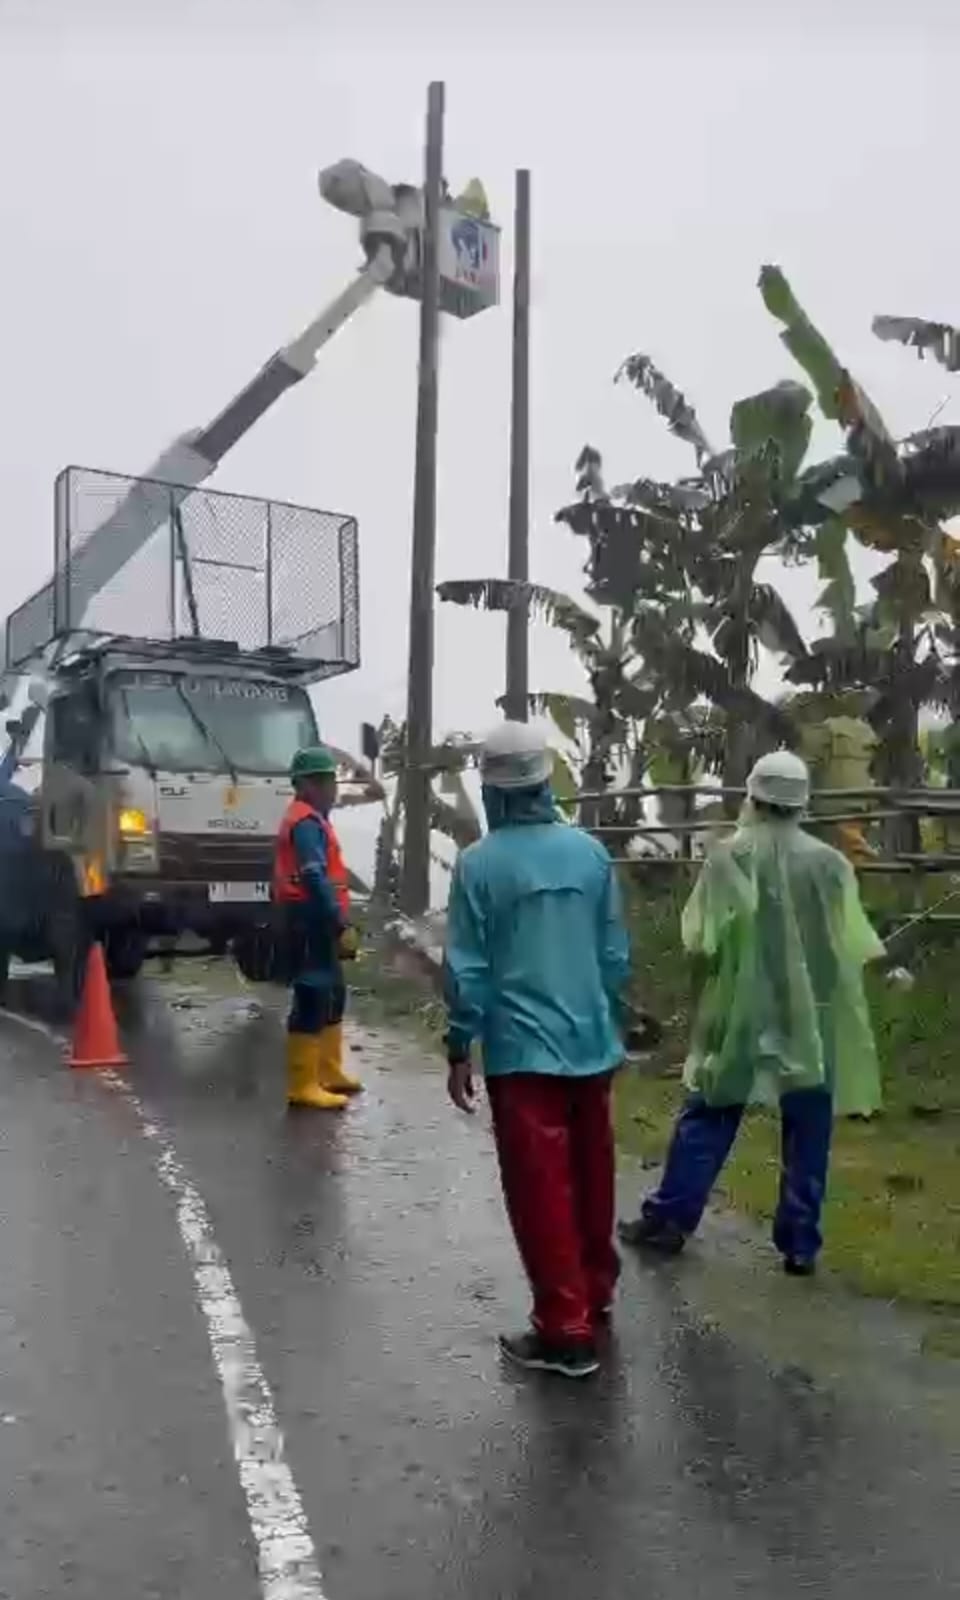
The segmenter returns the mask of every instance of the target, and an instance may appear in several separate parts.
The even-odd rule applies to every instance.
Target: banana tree
[[[543,585],[488,578],[444,583],[437,590],[444,601],[503,612],[518,608],[564,632],[583,669],[590,695],[542,692],[530,696],[531,711],[551,718],[566,743],[567,753],[556,756],[555,782],[560,794],[578,788],[600,797],[585,804],[582,815],[588,826],[628,829],[642,819],[642,804],[632,792],[642,784],[646,764],[644,724],[657,707],[661,695],[636,647],[634,598],[640,582],[658,605],[672,604],[676,626],[683,626],[690,610],[685,573],[675,551],[658,546],[658,570],[642,560],[641,529],[655,519],[629,505],[616,505],[604,486],[600,453],[587,445],[576,462],[577,502],[558,511],[556,519],[584,538],[588,552],[584,568],[588,600],[595,609]],[[658,394],[671,426],[705,451],[707,446],[685,401],[653,367],[644,379]]]
[[[835,618],[834,636],[816,642],[807,656],[787,673],[793,683],[835,695],[854,690],[869,696],[868,717],[879,739],[876,769],[882,781],[905,790],[917,785],[923,776],[918,724],[923,706],[954,708],[958,698],[956,648],[960,623],[960,565],[957,546],[942,523],[960,507],[960,452],[957,429],[932,429],[897,443],[874,405],[803,310],[780,269],[770,266],[761,269],[760,290],[766,306],[782,325],[781,339],[815,385],[821,412],[839,425],[845,435],[845,452],[806,476],[800,487],[806,523],[820,522],[815,544],[826,586],[821,601]],[[878,335],[928,349],[953,371],[955,347],[951,329],[904,318],[878,318],[873,326]],[[873,581],[874,600],[857,607],[845,551],[848,533],[865,547],[891,557]],[[906,826],[896,831],[901,847],[916,848],[916,829]]]
[[[631,640],[630,618],[607,606],[598,614],[563,593],[535,583],[498,579],[448,581],[437,587],[441,601],[502,613],[521,608],[532,618],[540,618],[564,633],[585,673],[591,696],[577,696],[559,692],[540,692],[529,696],[532,713],[551,718],[567,745],[567,751],[555,754],[554,781],[559,799],[570,798],[579,788],[599,798],[584,803],[582,819],[588,827],[627,827],[641,815],[635,797],[615,794],[614,784],[622,777],[630,789],[639,785],[643,775],[642,723],[656,701],[646,683]]]
[[[626,765],[637,783],[645,767],[643,723],[655,714],[675,721],[666,728],[696,727],[698,710],[710,705],[723,712],[726,724],[724,779],[729,786],[741,785],[755,753],[788,737],[790,729],[778,707],[755,692],[751,682],[761,642],[794,660],[807,652],[802,636],[779,593],[756,575],[761,556],[798,549],[795,520],[783,514],[809,441],[811,395],[797,383],[787,383],[736,404],[731,417],[732,448],[718,456],[686,398],[645,355],[626,360],[619,374],[652,400],[673,432],[693,446],[697,471],[674,485],[643,478],[607,491],[599,452],[586,446],[577,461],[577,499],[556,517],[586,542],[586,594],[602,615],[542,586],[487,579],[440,585],[440,598],[497,610],[526,606],[566,632],[587,673],[593,698],[575,708],[565,701],[565,716],[579,721],[588,745],[582,776],[587,790],[610,790],[615,771]],[[598,806],[588,819],[594,826],[607,819],[611,806]],[[534,701],[553,713],[561,697],[543,696]]]
[[[869,810],[871,802],[862,792],[874,787],[873,768],[878,738],[864,713],[870,698],[852,690],[835,695],[806,691],[792,691],[784,699],[795,730],[795,747],[810,767],[813,813],[822,816],[838,815],[851,811]],[[868,838],[870,825],[867,821],[836,822],[828,837],[855,863],[865,862],[877,854]],[[856,803],[833,798],[827,791],[862,791]]]
[[[560,518],[590,541],[589,592],[630,616],[632,641],[660,711],[694,722],[690,708],[712,705],[726,721],[723,778],[729,787],[741,786],[754,755],[790,736],[781,710],[756,692],[752,682],[761,643],[792,661],[807,654],[803,636],[778,591],[757,576],[761,558],[771,555],[797,559],[802,552],[802,525],[792,508],[799,470],[809,443],[811,395],[799,384],[787,382],[736,403],[731,412],[729,448],[715,453],[689,402],[644,354],[629,358],[617,374],[653,402],[673,432],[693,446],[696,473],[670,485],[643,477],[605,493],[599,473],[599,458],[591,451],[592,479],[576,504],[561,511]]]
[[[698,820],[716,820],[723,815],[723,808],[712,801],[697,805],[696,788],[702,778],[722,771],[726,731],[723,716],[712,706],[702,702],[683,711],[662,712],[648,719],[645,730],[645,741],[648,755],[647,774],[651,787],[663,786],[669,791],[660,794],[658,801],[658,820],[667,826],[680,825],[675,836],[677,854],[688,859],[693,855],[694,836],[685,825]],[[683,792],[669,792],[675,787]]]

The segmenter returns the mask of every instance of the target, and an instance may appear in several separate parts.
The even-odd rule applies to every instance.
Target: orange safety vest
[[[338,838],[330,821],[300,799],[294,799],[289,805],[280,825],[276,843],[273,874],[272,897],[276,904],[306,902],[308,893],[301,879],[298,861],[292,835],[297,823],[312,818],[323,827],[327,843],[327,874],[334,891],[341,915],[346,922],[350,910],[349,877]]]

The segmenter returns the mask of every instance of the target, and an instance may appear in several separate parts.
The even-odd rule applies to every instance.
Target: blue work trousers
[[[826,1188],[832,1130],[832,1100],[828,1091],[812,1089],[787,1092],[781,1098],[781,1180],[773,1233],[775,1246],[785,1256],[813,1260],[822,1246],[820,1219]],[[651,1220],[673,1224],[687,1235],[697,1228],[714,1184],[730,1152],[744,1113],[744,1105],[709,1106],[700,1094],[689,1097],[676,1124],[660,1186],[643,1204],[642,1213]]]
[[[345,986],[340,979],[331,978],[329,985],[315,982],[295,982],[292,986],[292,1001],[286,1030],[292,1034],[320,1034],[330,1027],[341,1023],[344,1016],[346,997]]]

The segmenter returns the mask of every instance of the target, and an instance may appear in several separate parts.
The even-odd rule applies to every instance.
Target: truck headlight
[[[152,834],[152,829],[149,819],[142,810],[135,808],[123,808],[118,815],[118,830],[122,839],[142,839],[148,837]]]

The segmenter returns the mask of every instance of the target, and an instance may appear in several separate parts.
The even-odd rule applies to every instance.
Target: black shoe
[[[687,1237],[674,1223],[640,1215],[637,1219],[617,1224],[617,1233],[621,1242],[631,1248],[653,1252],[666,1256],[678,1256],[684,1249]]]
[[[816,1272],[816,1258],[792,1255],[786,1255],[783,1261],[783,1268],[785,1273],[790,1276],[808,1278],[813,1277]]]
[[[600,1364],[593,1341],[579,1341],[564,1343],[555,1343],[544,1339],[535,1330],[515,1336],[500,1336],[500,1348],[506,1358],[524,1369],[552,1373],[571,1379],[583,1379],[596,1373]]]

